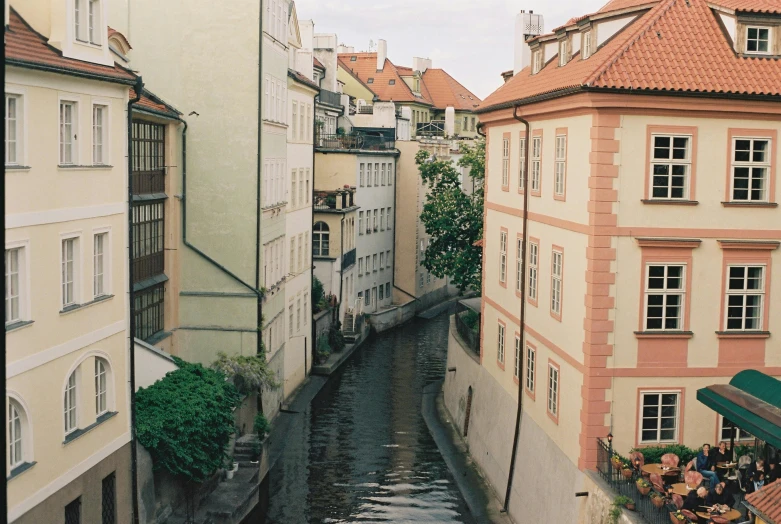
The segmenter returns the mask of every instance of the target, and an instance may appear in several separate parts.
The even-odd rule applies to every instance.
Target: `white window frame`
[[[358,260],[358,271],[359,277],[362,277],[363,273],[363,257],[359,257]]]
[[[550,308],[552,313],[561,317],[563,294],[563,252],[558,250],[554,249],[551,256],[551,303]]]
[[[731,148],[730,189],[730,200],[734,202],[768,202],[770,198],[771,161],[773,148],[773,140],[769,137],[733,137]],[[767,142],[767,147],[765,150],[765,161],[761,162],[757,162],[750,159],[749,161],[735,161],[737,141],[750,141],[749,158],[753,157],[755,142]],[[748,186],[746,199],[739,199],[735,198],[735,171],[738,167],[748,169]],[[764,170],[762,189],[763,198],[759,199],[755,199],[751,198],[752,188],[752,182],[757,179],[754,176],[754,169],[759,169]]]
[[[519,175],[518,186],[521,191],[525,190],[524,181],[524,176],[526,168],[526,137],[522,136],[519,140]]]
[[[359,211],[359,224],[358,229],[359,235],[364,235],[364,211]]]
[[[508,231],[500,231],[500,282],[504,283],[506,282],[507,262],[507,249]]]
[[[520,369],[521,365],[520,364],[522,356],[521,353],[521,340],[520,336],[516,334],[515,337],[515,354],[514,371],[513,375],[516,379],[520,379],[519,372],[520,374]]]
[[[651,159],[648,194],[651,200],[688,200],[690,195],[692,160],[693,135],[684,133],[673,134],[665,133],[653,133],[651,136],[651,144],[650,159]],[[672,182],[674,177],[680,175],[674,175],[673,171],[675,166],[684,167],[684,181],[683,192],[680,197],[672,196],[673,187]],[[667,192],[665,196],[656,196],[654,193],[654,180],[656,176],[667,176]],[[656,149],[664,149],[663,147],[657,148],[656,143],[657,138],[669,139],[669,154],[667,158],[656,158]],[[674,158],[674,151],[682,149],[674,147],[675,139],[686,139],[685,158],[681,159]],[[658,166],[667,166],[668,171],[667,175],[655,175],[655,166]]]
[[[367,165],[367,170],[366,172],[367,176],[367,180],[366,187],[372,187],[373,175],[373,162],[369,162],[365,165]]]
[[[386,229],[391,231],[392,227],[392,222],[391,218],[392,214],[392,208],[388,206],[386,213],[387,218],[386,221]]]
[[[291,171],[291,191],[290,189],[291,195],[290,202],[291,208],[295,208],[297,206],[298,178],[298,170],[294,168]]]
[[[527,295],[529,299],[535,301],[537,300],[538,286],[539,247],[539,243],[529,242],[529,277]]]
[[[26,140],[25,111],[25,106],[26,98],[24,93],[17,91],[6,85],[5,102],[5,166],[26,166],[25,149]],[[14,99],[14,119],[9,119],[10,109],[9,100]],[[12,146],[9,138],[12,124],[14,131],[14,140]],[[11,151],[13,151],[13,158],[11,158]]]
[[[680,331],[684,331],[685,316],[687,275],[688,269],[687,264],[680,262],[647,262],[644,273],[644,293],[643,330],[651,332]],[[679,296],[677,326],[672,328],[666,328],[667,321],[673,317],[667,317],[668,306],[668,297],[674,297]],[[649,307],[661,307],[662,311],[662,328],[651,328],[648,326],[649,316]],[[664,268],[664,273],[663,277],[653,277],[656,278],[662,278],[664,287],[650,289],[651,267],[660,267]],[[669,272],[671,267],[681,267],[680,288],[668,288]],[[650,296],[663,296],[663,301],[661,306],[656,305],[652,306],[649,304]]]
[[[505,187],[509,186],[509,161],[510,147],[508,138],[504,138],[503,141],[502,171],[502,186]]]
[[[78,131],[79,125],[79,105],[78,101],[62,98],[59,101],[59,143],[59,165],[78,165],[79,161]],[[70,107],[71,119],[70,123],[62,121],[66,112],[65,107]],[[70,149],[70,159],[67,158],[67,149],[68,145]],[[69,141],[63,141],[66,136]]]
[[[95,371],[94,375],[95,385],[95,413],[97,417],[101,416],[109,411],[109,367],[108,362],[104,359],[97,357],[94,359]]]
[[[531,394],[535,394],[535,381],[536,359],[536,349],[531,346],[532,345],[526,344],[526,359],[525,382],[525,387]]]
[[[359,166],[359,187],[365,187],[365,163],[360,163]]]
[[[724,331],[728,332],[761,331],[764,329],[764,315],[767,274],[767,265],[763,263],[748,264],[744,263],[731,263],[726,266],[725,284]],[[729,328],[730,310],[729,298],[736,296],[742,296],[743,300],[741,320],[742,328]],[[746,329],[746,322],[747,296],[757,296],[759,300],[758,308],[758,326]],[[742,278],[744,282],[744,288],[739,290],[730,288],[731,272],[731,268],[744,268],[744,275]],[[754,268],[760,268],[762,273],[760,279],[761,289],[748,289],[746,284],[749,279],[748,274],[748,270]]]
[[[81,239],[81,232],[65,234],[60,236],[60,276],[61,280],[60,291],[61,299],[60,303],[62,311],[68,307],[81,304],[81,262],[83,259],[81,255],[82,244]],[[65,255],[65,246],[67,241],[73,241],[72,278],[72,292],[71,301],[66,302],[66,288],[67,282],[65,279],[66,264]]]
[[[532,74],[537,74],[542,70],[543,66],[543,49],[538,49],[533,52],[532,61]]]
[[[517,238],[516,241],[516,291],[520,292],[522,285],[521,285],[523,277],[522,273],[523,249],[523,238]]]
[[[557,196],[564,196],[566,191],[566,172],[567,150],[567,137],[566,133],[561,135],[557,135],[555,139],[555,161],[554,184],[554,194]]]
[[[393,170],[394,162],[393,164],[392,162],[388,164],[388,172],[387,170],[388,178],[388,184],[386,185],[390,186],[393,185]]]
[[[562,67],[566,65],[568,61],[568,51],[569,43],[567,39],[565,39],[560,41],[558,46],[559,62],[559,66]]]
[[[582,50],[582,59],[584,60],[589,58],[593,53],[592,45],[593,43],[593,34],[592,30],[587,30],[582,35],[582,42],[581,46]]]
[[[111,227],[93,229],[93,298],[111,295],[111,274],[112,248]],[[98,282],[96,245],[98,237],[103,236],[102,269],[102,292],[98,293],[97,286]]]
[[[637,439],[640,444],[654,444],[677,443],[679,439],[681,412],[680,413],[682,391],[678,390],[641,390],[638,408],[638,432]],[[657,416],[656,439],[645,440],[643,437],[643,419],[644,421],[643,411],[645,404],[645,397],[648,395],[659,395],[659,399],[657,405]],[[676,399],[675,408],[676,411],[674,419],[675,422],[674,435],[672,439],[661,439],[661,422],[662,418],[661,413],[663,395],[675,395]]]
[[[7,433],[8,453],[8,468],[12,470],[25,463],[25,459],[24,455],[26,446],[24,440],[25,427],[23,411],[16,401],[9,400],[8,405]]]
[[[745,30],[745,53],[753,55],[767,55],[772,54],[774,37],[774,28],[769,26],[746,25]],[[764,41],[759,38],[759,30],[767,30],[768,32],[767,46],[768,46],[766,51],[762,51],[758,49],[755,51],[749,51],[748,47],[749,41],[749,31],[755,28],[758,32],[756,41],[759,48],[759,42]]]
[[[292,141],[299,141],[298,128],[299,130],[298,122],[298,102],[294,100],[292,102],[292,114],[291,131]]]
[[[504,365],[505,359],[505,346],[506,330],[506,326],[498,322],[497,343],[497,361]]]
[[[391,250],[387,250],[386,253],[386,268],[391,268]]]
[[[534,136],[532,139],[532,162],[531,171],[530,190],[533,192],[540,192],[541,176],[541,148],[542,136]]]
[[[385,252],[380,252],[379,255],[379,267],[381,271],[384,270],[385,266]]]
[[[9,476],[14,469],[25,464],[29,464],[34,462],[33,429],[31,422],[31,413],[27,404],[16,392],[11,391],[7,391],[6,396],[6,406],[8,417],[6,420],[6,458],[7,476]],[[19,434],[17,439],[16,430],[11,430],[11,407],[17,412],[19,424]],[[11,461],[11,446],[17,441],[20,448],[14,462]],[[15,450],[13,454],[17,454]]]
[[[755,440],[755,436],[752,435],[745,430],[738,427],[737,432],[735,438],[735,442],[750,442]],[[734,428],[724,428],[724,417],[720,415],[718,417],[718,429],[719,441],[723,441],[730,442],[730,436],[724,437],[724,431],[728,429],[731,430]],[[743,436],[744,434],[749,436]]]
[[[110,165],[110,132],[110,112],[108,103],[103,103],[93,102],[92,107],[92,165]],[[99,110],[101,115],[100,129],[95,122],[96,110]]]
[[[102,9],[102,0],[86,0],[87,4],[87,39],[89,43],[98,46],[102,45],[102,37],[104,28],[103,24]]]
[[[64,428],[65,436],[77,430],[79,425],[79,413],[78,409],[79,403],[79,369],[77,368],[71,372],[66,381],[64,392],[63,403]]]
[[[556,367],[551,363],[549,362],[548,367],[547,410],[549,414],[558,419],[558,409],[559,405],[558,403],[560,392],[560,369]]]

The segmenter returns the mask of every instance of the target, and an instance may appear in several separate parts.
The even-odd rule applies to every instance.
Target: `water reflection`
[[[272,524],[367,522],[473,522],[420,413],[422,388],[443,376],[446,357],[448,319],[446,314],[431,320],[416,320],[370,341],[337,375],[332,377],[306,411],[297,416],[301,419],[291,430],[284,453],[269,474],[269,507],[267,519],[252,517],[252,524],[263,522]]]

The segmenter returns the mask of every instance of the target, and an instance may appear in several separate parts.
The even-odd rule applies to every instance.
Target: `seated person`
[[[710,449],[710,445],[707,443],[703,445],[702,449],[696,458],[696,470],[703,475],[703,476],[710,481],[710,487],[712,490],[719,481],[717,474],[715,472],[715,464],[711,464],[711,458],[709,455]]]
[[[765,472],[758,472],[750,479],[746,487],[746,494],[752,493],[760,489],[764,486],[765,482]]]
[[[726,463],[731,461],[732,453],[731,451],[727,450],[727,446],[726,442],[721,441],[719,445],[718,449],[711,451],[711,457],[712,463],[715,467],[719,463]]]
[[[759,473],[765,473],[764,465],[764,461],[762,458],[758,458],[754,463],[753,461],[748,468],[746,477],[749,482],[755,480]]]
[[[682,507],[682,508],[693,512],[694,513],[703,509],[699,506],[706,506],[706,502],[705,499],[708,493],[707,488],[701,487],[696,490],[691,490],[687,496]]]
[[[719,506],[719,509],[728,509],[733,505],[734,501],[733,497],[726,491],[724,483],[718,483],[714,489],[709,492],[706,498],[705,506],[713,507],[714,506]]]
[[[768,470],[765,481],[767,485],[778,480],[781,479],[781,467],[775,461],[770,461],[768,465]]]

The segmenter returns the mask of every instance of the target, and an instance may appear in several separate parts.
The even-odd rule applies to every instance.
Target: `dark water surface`
[[[454,522],[473,523],[464,502],[428,430],[421,413],[422,390],[426,385],[443,377],[446,363],[448,316],[444,314],[430,320],[418,319],[368,341],[326,384],[304,413],[293,415],[302,419],[290,431],[284,452],[269,474],[269,510],[265,523],[272,524],[367,522],[428,523]],[[263,517],[252,517],[249,522],[264,522]]]

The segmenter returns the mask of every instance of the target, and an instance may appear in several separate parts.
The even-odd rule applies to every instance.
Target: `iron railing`
[[[330,105],[336,107],[341,107],[341,96],[339,93],[333,92],[327,90],[321,89],[319,95],[319,101],[324,104]]]
[[[342,262],[341,266],[342,270],[351,266],[355,264],[356,258],[356,249],[353,249],[343,254],[342,258]]]
[[[146,341],[164,329],[164,301],[165,291],[164,284],[161,283],[136,293],[134,297],[135,303],[135,337]]]
[[[477,312],[459,303],[456,308],[455,319],[457,331],[462,339],[470,350],[478,356],[480,353],[480,313]],[[470,327],[471,323],[475,327]]]
[[[433,121],[416,123],[416,136],[421,136],[442,137],[446,136],[445,127],[445,120],[435,120]]]
[[[360,114],[373,114],[373,105],[359,105],[357,108],[357,113]]]
[[[141,171],[134,171],[131,176],[132,180],[132,191],[134,195],[142,195],[160,193],[165,193],[165,170]]]
[[[395,139],[390,139],[383,136],[373,136],[355,133],[356,134],[324,134],[318,133],[315,142],[317,148],[330,149],[354,149],[378,151],[386,151],[395,149]]]

